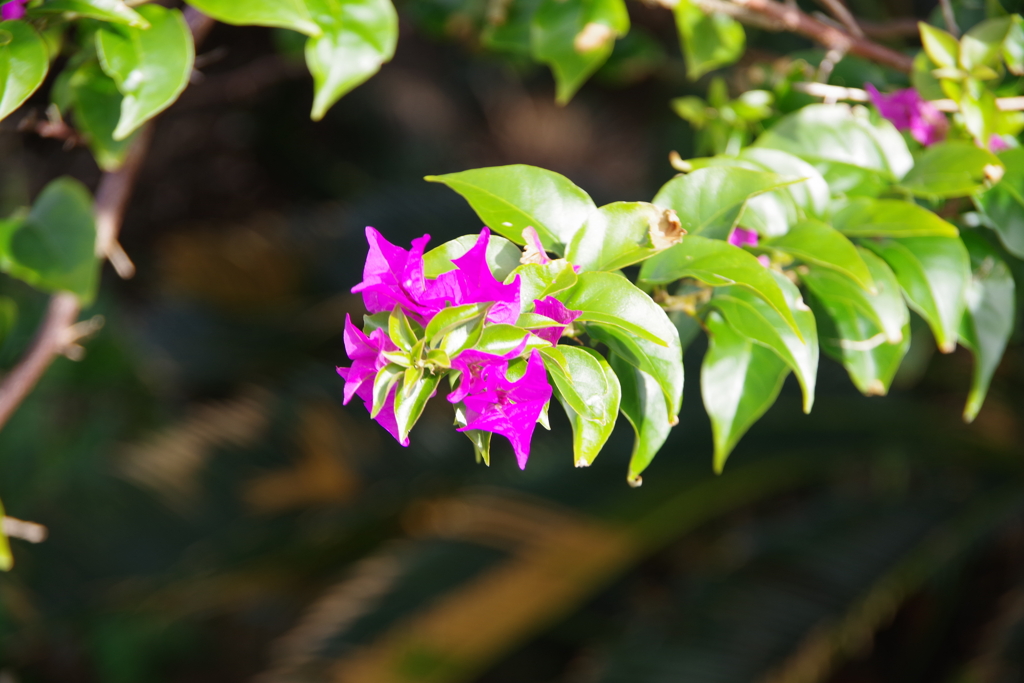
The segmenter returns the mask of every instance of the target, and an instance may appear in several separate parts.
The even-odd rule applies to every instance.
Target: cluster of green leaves
[[[14,112],[44,83],[52,62],[63,53],[69,57],[50,94],[59,114],[71,119],[103,170],[115,170],[123,163],[130,145],[141,126],[172,104],[190,83],[196,53],[192,35],[181,11],[150,3],[131,7],[122,0],[33,0],[24,20],[6,21],[0,27],[0,120]],[[397,39],[397,13],[389,0],[263,0],[248,2],[229,0],[197,0],[191,5],[216,19],[230,24],[272,26],[306,34],[306,60],[316,87],[311,117],[319,121],[339,98],[377,72],[394,55]]]
[[[1018,76],[1024,75],[1024,19],[1019,15],[1004,15],[979,22],[958,40],[952,34],[924,23],[919,25],[924,50],[915,58],[912,84],[925,99],[950,98],[957,103],[959,110],[956,120],[979,145],[987,147],[992,135],[1017,135],[1024,127],[1024,116],[1019,112],[1004,112],[997,106],[996,97],[1004,83],[1012,88]],[[998,2],[992,4],[1001,11]],[[1007,71],[1012,78],[1007,82]]]
[[[614,310],[669,344],[660,345],[625,326],[586,312],[580,321],[592,347],[606,354],[622,388],[621,410],[638,432],[629,478],[636,479],[664,441],[679,407],[683,376],[679,354],[701,328],[710,338],[701,376],[702,396],[713,426],[716,470],[720,470],[738,440],[775,400],[786,377],[793,372],[803,392],[805,413],[812,410],[820,351],[842,363],[856,387],[866,395],[886,395],[910,343],[912,310],[925,320],[940,350],[949,353],[960,343],[976,355],[975,371],[964,416],[970,422],[979,411],[1014,324],[1014,283],[1000,247],[981,230],[956,226],[928,208],[954,198],[973,196],[1009,247],[1018,246],[1024,211],[1019,149],[997,156],[966,141],[948,141],[914,155],[890,122],[871,119],[866,109],[840,105],[812,105],[782,118],[751,145],[735,154],[689,160],[693,172],[671,179],[650,202],[619,202],[598,208],[571,181],[550,172],[523,166],[481,169],[434,178],[465,196],[484,222],[515,241],[527,225],[536,227],[547,249],[583,269],[573,287],[556,293],[570,308]],[[727,241],[737,227],[758,234],[758,245],[742,248]],[[665,334],[664,309],[676,318],[682,336]],[[621,269],[640,263],[637,287],[622,276]]]

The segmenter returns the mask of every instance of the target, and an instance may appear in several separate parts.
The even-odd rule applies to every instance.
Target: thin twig
[[[917,18],[898,18],[880,22],[875,22],[858,18],[858,23],[865,34],[871,38],[878,40],[887,40],[917,36],[919,35],[919,24]]]
[[[859,38],[837,28],[816,20],[800,10],[772,0],[733,0],[737,5],[781,23],[785,29],[809,38],[829,48],[862,57],[906,73],[912,70],[913,60],[908,56],[864,38]]]
[[[51,297],[44,319],[26,353],[17,364],[0,382],[0,430],[4,426],[16,409],[35,386],[57,355],[68,353],[74,356],[78,340],[96,330],[97,321],[75,324],[81,309],[78,299],[73,293],[61,292]],[[96,200],[97,232],[97,255],[102,258],[109,258],[122,276],[135,270],[117,241],[126,208],[149,144],[151,132],[148,127],[134,142],[123,167],[117,171],[104,174],[97,189]],[[213,27],[213,20],[190,7],[185,10],[185,17],[198,46]]]
[[[867,91],[861,89],[830,85],[824,83],[798,82],[793,84],[794,89],[816,97],[820,97],[827,101],[843,101],[866,102],[870,101],[870,97]],[[997,108],[1001,111],[1024,111],[1024,96],[996,98]],[[960,111],[957,103],[951,99],[929,100],[930,104],[940,111],[950,113]]]
[[[852,14],[846,6],[843,0],[816,0],[821,6],[828,10],[830,14],[843,24],[848,32],[852,35],[858,38],[863,38],[864,34],[861,28]]]
[[[940,0],[940,4],[942,11],[944,22],[946,25],[947,29],[954,37],[959,38],[960,36],[960,30],[956,22],[955,13],[950,0]]]

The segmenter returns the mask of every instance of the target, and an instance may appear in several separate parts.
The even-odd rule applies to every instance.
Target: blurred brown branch
[[[60,292],[51,298],[45,317],[28,350],[18,363],[0,382],[0,429],[4,426],[19,405],[32,390],[58,354],[74,354],[77,341],[95,329],[92,325],[80,326],[75,324],[81,309],[76,295]],[[97,256],[109,259],[122,277],[130,277],[135,269],[117,241],[124,215],[150,142],[152,130],[150,122],[136,139],[121,170],[103,174],[96,194]],[[185,10],[185,17],[197,45],[204,41],[215,21],[190,7]]]

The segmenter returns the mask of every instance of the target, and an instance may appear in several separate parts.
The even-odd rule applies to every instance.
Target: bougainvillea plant
[[[664,15],[677,26],[688,77],[694,80],[737,61],[745,49],[743,22],[765,29],[800,33],[828,49],[816,59],[759,65],[732,84],[718,74],[707,81],[707,97],[678,97],[669,104],[695,130],[698,159],[669,158],[679,173],[648,202],[616,202],[600,207],[567,177],[528,165],[483,168],[428,178],[460,193],[478,214],[483,230],[427,250],[427,235],[405,249],[368,227],[369,253],[358,291],[367,309],[362,324],[345,321],[344,402],[360,397],[372,417],[404,444],[428,400],[440,392],[453,407],[456,425],[487,463],[493,433],[508,439],[520,466],[526,465],[536,424],[545,426],[552,397],[561,405],[572,427],[575,465],[591,464],[622,414],[637,433],[627,477],[635,485],[677,421],[683,396],[683,351],[699,332],[708,336],[700,391],[714,431],[714,468],[720,472],[737,441],[774,401],[790,372],[801,386],[804,412],[812,410],[820,351],[840,362],[864,395],[886,395],[911,342],[911,311],[923,320],[942,353],[964,345],[976,360],[963,418],[976,417],[1015,324],[1015,288],[1008,261],[1024,257],[1024,153],[1016,137],[1024,127],[1019,77],[1024,75],[1024,20],[993,1],[961,37],[946,0],[946,25],[920,23],[916,57],[869,40],[843,3],[825,3],[836,16],[827,22],[775,0],[663,0]],[[214,21],[268,27],[302,38],[314,89],[311,117],[318,121],[338,99],[373,75],[395,53],[399,17],[389,0],[191,0],[189,7],[117,0],[9,0],[0,3],[0,121],[13,114],[53,75],[45,122],[26,115],[22,128],[89,147],[103,175],[95,196],[79,182],[59,177],[40,193],[33,206],[0,221],[0,270],[52,296],[40,332],[15,367],[0,380],[0,427],[58,354],[79,354],[80,311],[94,300],[104,258],[125,278],[135,270],[117,240],[122,215],[150,137],[150,121],[174,102],[194,77],[195,51]],[[476,47],[551,67],[557,102],[566,104],[595,71],[614,64],[617,40],[627,58],[654,40],[631,24],[624,0],[516,0],[463,7],[416,0],[408,9],[426,27],[458,24]],[[860,78],[861,89],[826,82],[846,55],[884,67]],[[13,300],[0,299],[0,339],[17,311]],[[640,59],[619,72],[643,73]],[[0,566],[10,562],[0,533]]]

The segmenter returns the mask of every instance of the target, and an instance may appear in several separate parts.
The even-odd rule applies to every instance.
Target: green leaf
[[[617,270],[642,260],[656,252],[651,239],[651,233],[657,234],[660,225],[665,218],[665,210],[645,202],[617,202],[605,206],[592,213],[583,226],[574,236],[566,251],[566,260],[588,271]]]
[[[1012,22],[1008,16],[984,20],[975,25],[961,37],[959,51],[959,62],[961,67],[969,72],[980,66],[986,66],[992,68],[998,68],[1004,40]]]
[[[797,207],[810,217],[823,217],[828,213],[830,198],[829,186],[815,167],[795,155],[779,150],[763,147],[749,147],[741,151],[739,158],[757,165],[763,169],[789,178],[802,178],[801,181],[789,184],[779,191],[788,193]]]
[[[69,291],[77,295],[84,305],[92,302],[98,283],[100,263],[94,252],[96,235],[92,198],[87,189],[78,181],[65,177],[53,181],[42,190],[30,212],[25,218],[0,222],[0,269],[45,292]]]
[[[914,237],[899,239],[885,239],[878,241],[866,241],[864,245],[883,258],[894,271],[911,308],[920,314],[928,323],[942,352],[950,353],[955,349],[960,323],[966,303],[965,292],[970,276],[970,262],[968,253],[960,239],[948,237]]]
[[[628,479],[632,485],[638,485],[642,482],[640,475],[649,465],[666,440],[671,430],[672,424],[664,394],[656,380],[649,374],[638,369],[617,355],[612,353],[609,358],[609,362],[619,381],[621,389],[621,399],[620,410],[633,427],[636,436],[628,470]]]
[[[1006,169],[1001,181],[986,191],[975,195],[975,203],[984,214],[987,224],[995,230],[1007,250],[1019,258],[1024,258],[1024,148],[1016,148],[998,154]]]
[[[534,301],[566,290],[576,285],[578,278],[572,264],[565,260],[560,259],[547,264],[524,264],[515,269],[506,279],[506,283],[512,282],[517,275],[520,279],[520,305],[522,311],[533,311]]]
[[[522,232],[526,227],[534,227],[546,249],[561,254],[596,206],[588,194],[560,174],[528,165],[511,165],[476,169],[439,176],[426,176],[427,181],[443,183],[464,197],[485,224],[495,231],[517,243],[523,243]]]
[[[975,364],[970,391],[963,415],[965,422],[972,422],[981,408],[993,376],[1000,362],[1014,326],[1015,283],[1008,267],[995,250],[977,233],[965,233],[962,237],[971,259],[972,276],[967,288],[966,307],[960,327],[960,343],[972,351],[975,357]]]
[[[956,69],[958,64],[960,49],[960,44],[954,36],[947,32],[922,22],[918,22],[922,44],[926,53],[938,67],[946,69]]]
[[[681,406],[683,383],[683,370],[678,332],[663,310],[646,294],[620,275],[600,272],[585,272],[580,274],[578,285],[559,296],[569,309],[582,311],[581,320],[600,317],[603,321],[586,323],[587,333],[605,344],[633,365],[655,377],[665,394],[671,415],[677,415]],[[637,328],[644,330],[646,336],[658,339],[658,344],[636,333]]]
[[[750,199],[760,194],[786,186],[794,181],[771,173],[730,166],[702,168],[682,176],[677,176],[664,185],[653,199],[653,204],[675,210],[682,227],[689,234],[724,239],[740,219],[744,209]]]
[[[378,371],[375,377],[373,388],[373,402],[371,408],[371,418],[375,418],[386,405],[387,399],[396,383],[402,379],[406,368],[394,363],[390,363]]]
[[[133,10],[122,0],[48,0],[41,5],[28,9],[31,16],[61,13],[67,13],[74,18],[87,18],[130,26],[141,29],[150,29],[150,24],[145,17]]]
[[[322,34],[308,39],[305,51],[307,65],[314,79],[315,93],[311,116],[314,121],[320,121],[331,106],[347,93],[368,79],[393,57],[397,43],[398,31],[398,20],[396,11],[390,0],[305,0],[313,20],[322,29]]]
[[[448,307],[439,312],[432,318],[425,331],[425,338],[430,348],[439,348],[450,356],[456,355],[460,351],[474,345],[481,335],[485,318],[492,303],[472,304],[455,307]]]
[[[146,3],[137,10],[152,26],[147,29],[108,24],[96,30],[97,51],[103,71],[114,80],[124,97],[121,106],[121,115],[113,136],[113,140],[123,140],[147,121],[171,105],[186,87],[192,72],[194,60],[194,45],[191,33],[180,11]]]
[[[926,100],[942,99],[946,96],[938,79],[933,75],[933,71],[937,68],[925,52],[920,51],[914,59],[912,72],[910,76],[911,86],[916,89],[921,97]]]
[[[798,337],[780,315],[760,297],[741,287],[723,287],[717,289],[708,305],[719,310],[734,331],[775,352],[795,374],[803,391],[803,410],[808,414],[813,406],[818,362],[817,330],[813,314],[803,301],[797,288],[783,274],[772,273],[786,297],[787,303],[798,323],[803,340]]]
[[[876,287],[875,294],[869,294],[848,279],[830,270],[812,268],[802,278],[811,293],[807,300],[815,314],[819,329],[819,341],[822,351],[843,364],[856,387],[865,395],[885,395],[910,343],[909,314],[894,273],[883,261],[872,253],[862,250],[862,256],[870,271]]]
[[[866,289],[870,289],[874,286],[868,269],[853,243],[841,233],[825,223],[812,219],[807,219],[792,227],[786,235],[763,241],[760,246],[788,254],[802,262],[832,269],[849,277]]]
[[[810,163],[821,172],[834,194],[863,195],[876,195],[906,174],[913,165],[913,159],[903,138],[890,122],[883,120],[873,125],[863,108],[856,109],[843,105],[821,105],[806,106],[784,117],[757,139],[754,147],[776,149],[790,153]]]
[[[520,346],[524,339],[527,343],[525,349],[527,354],[531,348],[543,348],[548,346],[547,342],[516,326],[504,324],[491,324],[484,327],[480,338],[473,347],[476,350],[495,355],[506,355]]]
[[[452,261],[464,255],[476,244],[479,235],[465,235],[440,245],[424,254],[424,275],[428,278],[435,278],[441,274],[456,269],[455,265]],[[500,236],[492,234],[489,238],[486,253],[486,260],[493,276],[499,281],[504,281],[512,271],[519,267],[522,251],[515,244]]]
[[[483,462],[486,466],[490,467],[490,448],[492,433],[480,430],[468,430],[461,432],[469,438],[473,445],[476,462]]]
[[[704,321],[709,333],[709,345],[702,364],[701,381],[703,402],[711,420],[714,444],[714,471],[720,474],[728,457],[738,441],[753,424],[776,400],[789,369],[774,352],[737,332],[713,310]]]
[[[311,36],[318,36],[322,34],[322,29],[313,19],[303,0],[190,0],[189,4],[211,17],[223,23],[242,26],[264,26],[288,29]]]
[[[988,167],[1002,168],[1002,163],[996,155],[969,142],[960,140],[944,142],[929,147],[917,160],[914,167],[909,171],[900,184],[916,196],[927,197],[962,197],[982,189],[988,184],[986,176]]]
[[[76,127],[87,143],[101,169],[113,172],[123,164],[136,133],[123,140],[114,140],[113,134],[120,117],[123,97],[114,81],[105,74],[96,60],[88,60],[69,77],[68,84]]]
[[[0,503],[0,571],[8,571],[13,568],[14,562],[8,539],[4,533],[3,528],[3,521],[5,514],[2,503]]]
[[[399,433],[399,442],[404,443],[407,439],[409,433],[422,414],[428,400],[435,394],[438,383],[442,375],[428,372],[423,374],[412,386],[400,386],[395,397],[395,415]]]
[[[566,345],[542,348],[540,352],[550,376],[563,398],[581,418],[588,420],[604,420],[604,395],[610,391],[607,379],[599,362],[582,347]]]
[[[745,33],[741,23],[725,14],[718,12],[707,14],[689,0],[680,0],[676,5],[674,12],[687,70],[687,76],[692,80],[696,80],[705,73],[733,63],[742,56],[745,46]]]
[[[612,433],[620,406],[621,391],[618,379],[606,360],[595,350],[583,347],[560,346],[556,348],[563,352],[568,366],[578,374],[573,376],[574,387],[581,388],[580,394],[588,409],[588,413],[580,413],[564,393],[557,372],[552,373],[555,383],[555,394],[566,413],[573,430],[574,462],[578,468],[591,465]],[[544,349],[541,354],[548,353],[556,349]],[[598,393],[592,393],[600,387],[604,390]]]
[[[391,312],[388,322],[388,333],[391,340],[399,349],[410,351],[420,340],[416,333],[413,329],[411,323],[400,306],[396,306]]]
[[[665,284],[687,277],[694,278],[714,287],[737,285],[748,289],[762,298],[780,314],[797,334],[801,334],[783,293],[770,271],[749,253],[724,241],[695,236],[686,236],[682,242],[659,253],[644,262],[640,275],[641,281],[653,284]]]
[[[20,107],[40,86],[45,80],[49,67],[49,58],[46,44],[37,32],[25,21],[0,21],[0,121]]]
[[[834,215],[833,220],[834,227],[848,237],[956,237],[959,233],[958,229],[932,212],[911,202],[900,200],[886,199],[859,198],[852,201]]]
[[[559,104],[566,104],[582,85],[611,55],[615,38],[625,35],[629,29],[629,17],[623,0],[543,0],[531,21],[531,47],[534,60],[551,66],[556,82],[556,99]]]
[[[870,336],[880,333],[889,344],[903,342],[903,330],[909,323],[909,313],[894,272],[881,259],[865,249],[858,247],[858,252],[870,272],[875,286],[873,291],[866,290],[850,279],[831,269],[813,266],[801,275],[802,282],[825,304],[833,318],[832,309],[841,305],[853,311],[870,322],[877,329]],[[864,341],[869,337],[842,337],[856,341]],[[876,280],[879,275],[884,279],[881,283]]]
[[[1024,19],[1018,14],[1013,14],[1011,18],[1011,23],[1002,47],[1002,55],[1008,69],[1012,73],[1017,76],[1024,75]]]

